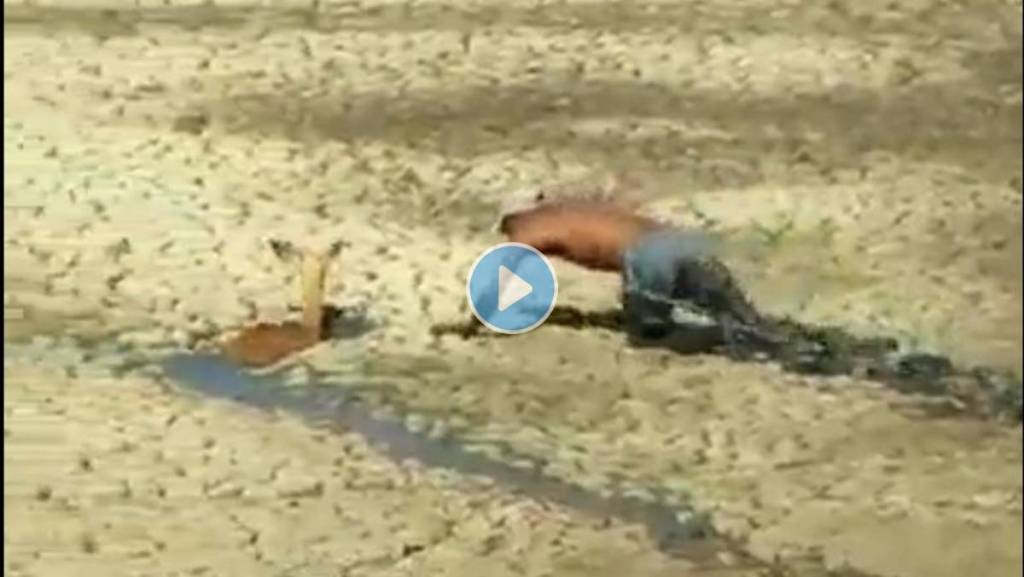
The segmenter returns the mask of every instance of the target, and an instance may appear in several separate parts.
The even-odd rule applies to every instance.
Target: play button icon
[[[467,283],[467,296],[471,310],[479,321],[494,331],[507,334],[514,334],[528,332],[543,323],[553,310],[557,295],[557,280],[551,264],[539,251],[528,245],[517,243],[502,243],[492,247],[480,255],[469,272]]]
[[[532,286],[502,264],[499,269],[499,284],[498,309],[501,313],[517,302],[529,295],[533,290]]]

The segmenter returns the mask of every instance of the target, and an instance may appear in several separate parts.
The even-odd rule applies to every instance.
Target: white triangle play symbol
[[[499,311],[503,311],[533,292],[533,287],[520,277],[504,266],[500,266],[499,271],[499,286],[498,307]]]

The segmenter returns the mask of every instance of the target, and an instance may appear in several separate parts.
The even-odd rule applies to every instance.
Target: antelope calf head
[[[278,239],[268,239],[267,244],[278,259],[286,263],[299,266],[300,296],[302,307],[302,324],[308,330],[320,335],[323,331],[324,291],[327,271],[331,262],[339,256],[343,248],[350,246],[348,242],[341,240],[335,241],[325,248],[314,248],[310,246],[299,246],[290,241]]]

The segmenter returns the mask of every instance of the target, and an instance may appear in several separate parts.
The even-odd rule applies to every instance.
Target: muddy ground
[[[950,577],[1019,575],[1023,567],[1020,426],[964,416],[866,380],[791,375],[774,366],[629,348],[616,331],[551,324],[515,339],[438,337],[430,327],[466,318],[464,277],[478,253],[499,239],[491,227],[503,202],[537,187],[628,173],[645,212],[720,235],[725,256],[761,309],[805,321],[895,337],[908,349],[942,353],[957,362],[1022,372],[1021,8],[1014,2],[651,2],[370,2],[4,2],[5,575],[574,575],[825,574]],[[267,236],[311,244],[349,240],[328,281],[331,303],[365,309],[369,323],[282,366],[282,386],[302,391],[311,376],[424,437],[449,437],[498,464],[527,460],[548,481],[518,489],[483,475],[394,458],[342,421],[327,429],[283,405],[267,412],[164,376],[158,361],[251,321],[293,316],[297,279],[266,250]],[[587,503],[626,497],[639,508],[704,519],[705,535],[668,552],[638,515],[602,515],[551,493],[555,485],[581,491]],[[598,313],[617,307],[617,278],[557,263],[560,302]]]

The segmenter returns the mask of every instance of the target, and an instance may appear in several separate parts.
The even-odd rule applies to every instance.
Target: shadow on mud
[[[923,407],[934,416],[969,414],[1020,423],[1022,419],[1022,382],[1011,375],[984,367],[957,368],[944,356],[922,353],[900,353],[898,343],[893,339],[883,337],[863,338],[836,327],[819,327],[801,324],[789,319],[768,319],[764,325],[755,327],[734,327],[728,331],[720,325],[679,325],[671,332],[656,338],[644,338],[628,333],[622,310],[582,311],[574,307],[558,305],[544,324],[582,330],[596,329],[627,333],[629,345],[639,348],[662,348],[681,354],[718,354],[742,362],[776,362],[785,370],[796,374],[826,376],[846,375],[880,382],[902,393],[937,398],[949,402]],[[455,335],[464,338],[508,338],[489,331],[473,317],[464,322],[435,324],[430,331],[435,336]]]

